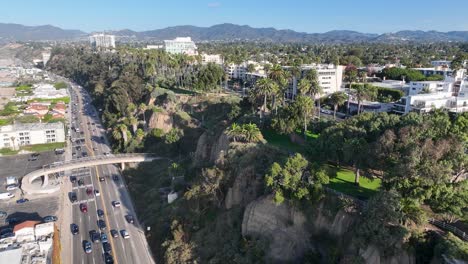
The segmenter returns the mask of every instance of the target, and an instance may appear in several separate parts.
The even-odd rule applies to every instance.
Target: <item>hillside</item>
[[[245,25],[238,25],[227,23],[205,27],[200,27],[188,25],[177,26],[139,32],[128,29],[107,31],[116,35],[122,40],[132,40],[161,41],[167,39],[172,39],[179,36],[189,36],[196,41],[249,41],[272,42],[291,42],[314,43],[343,43],[374,42],[383,43],[394,42],[398,43],[403,42],[468,42],[468,31],[452,31],[448,32],[409,30],[400,31],[392,33],[376,34],[364,33],[347,30],[335,30],[323,33],[313,33],[297,32],[292,30],[286,29],[279,30],[271,27],[267,28],[256,28]],[[0,42],[16,41],[62,40],[71,40],[86,36],[87,33],[79,30],[66,30],[49,25],[39,26],[27,26],[16,24],[12,24],[0,23]]]

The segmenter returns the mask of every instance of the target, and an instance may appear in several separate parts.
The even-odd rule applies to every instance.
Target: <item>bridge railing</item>
[[[429,221],[428,222],[444,230],[447,230],[453,233],[459,237],[463,240],[468,241],[468,234],[465,232],[457,228],[442,221],[437,220],[433,218],[431,218],[427,220]]]
[[[143,156],[145,157],[149,157],[154,156],[154,154],[146,153],[132,153],[130,154],[117,154],[103,155],[88,157],[61,162],[56,162],[51,164],[47,164],[43,166],[43,170],[48,169],[60,167],[65,165],[76,164],[82,163],[88,161],[105,160],[119,158],[139,157]]]

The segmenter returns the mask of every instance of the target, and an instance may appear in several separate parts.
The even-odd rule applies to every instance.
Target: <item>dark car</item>
[[[114,262],[112,255],[108,254],[110,253],[105,253],[104,255],[104,259],[106,264],[113,264]]]
[[[80,206],[80,208],[81,212],[86,213],[87,213],[88,209],[87,210],[87,205],[85,203],[81,203]]]
[[[111,250],[111,245],[109,243],[105,242],[103,242],[103,249],[105,253],[111,253],[112,249]]]
[[[100,237],[99,233],[95,230],[91,230],[89,233],[91,240],[94,243],[98,243],[100,241]]]
[[[111,228],[110,233],[113,238],[118,238],[119,235],[117,230],[113,229],[112,230]]]
[[[25,203],[29,201],[30,200],[26,198],[22,198],[18,200],[17,199],[16,203],[19,204]]]
[[[104,182],[105,181],[105,177],[101,176],[100,175],[99,180],[100,182]]]
[[[98,209],[97,212],[98,217],[103,217],[104,215],[104,211],[100,209]]]
[[[70,176],[70,179],[71,183],[75,183],[77,180],[76,176]]]
[[[119,179],[118,175],[114,174],[112,177],[114,181],[117,181],[115,182],[119,181]]]
[[[108,241],[107,235],[103,232],[101,232],[100,236],[101,242],[105,243],[109,242]]]
[[[78,225],[77,225],[73,223],[72,222],[70,229],[71,227],[71,232],[73,235],[77,235],[79,233],[79,229]]]
[[[84,240],[83,243],[83,247],[85,252],[88,254],[92,252],[92,246],[90,242],[86,240]]]
[[[84,181],[85,180],[82,179],[78,180],[78,184],[79,186],[83,186],[84,185]]]
[[[103,231],[104,230],[106,230],[106,224],[104,220],[101,219],[97,221],[97,226],[98,224],[99,229]]]
[[[87,187],[86,192],[88,196],[93,196],[94,193],[92,188],[88,188]]]
[[[51,222],[55,222],[59,219],[55,216],[45,216],[47,217],[43,217],[45,218],[43,219],[45,223]]]
[[[70,201],[73,203],[77,201],[77,194],[74,192],[70,192]]]
[[[130,223],[133,224],[134,222],[134,217],[131,215],[126,215],[125,218],[129,224]]]
[[[85,157],[89,156],[88,155],[88,153],[86,152],[82,152],[82,156]]]

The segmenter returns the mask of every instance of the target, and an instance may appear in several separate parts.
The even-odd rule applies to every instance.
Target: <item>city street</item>
[[[71,252],[65,252],[70,249],[62,248],[62,259],[68,263],[104,263],[104,250],[102,242],[93,243],[90,236],[89,231],[94,230],[101,233],[97,222],[102,218],[108,227],[102,231],[106,234],[112,249],[112,254],[115,263],[154,263],[145,237],[144,230],[140,227],[132,205],[131,199],[125,186],[119,169],[114,165],[103,165],[90,168],[85,168],[72,171],[70,176],[77,179],[74,183],[69,184],[70,188],[66,189],[68,199],[73,191],[78,199],[72,204],[70,199],[63,201],[71,204],[71,221],[62,225],[69,227],[62,236],[62,240],[71,239]],[[79,86],[73,84],[72,103],[71,101],[72,111],[71,137],[72,143],[71,150],[73,159],[78,159],[85,156],[112,155],[106,137],[105,131],[100,122],[96,111],[90,103],[90,99],[86,92]],[[87,240],[92,243],[92,252],[88,254],[84,252],[83,241]],[[79,226],[79,234],[73,235],[69,226],[73,223]],[[126,221],[125,215],[132,215],[135,220],[133,224]],[[118,237],[111,237],[110,229],[115,229],[118,233]],[[130,238],[124,239],[120,230],[126,230]],[[81,212],[80,204],[87,204],[87,212]],[[112,206],[112,201],[119,201],[121,205],[117,207]],[[97,213],[98,208],[105,214],[100,218]],[[100,192],[97,197],[95,190]]]

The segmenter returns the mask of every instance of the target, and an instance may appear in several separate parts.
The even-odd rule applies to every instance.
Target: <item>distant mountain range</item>
[[[293,42],[316,43],[345,43],[368,42],[383,42],[387,43],[392,42],[396,43],[403,42],[445,42],[449,41],[464,42],[468,42],[468,31],[452,31],[448,32],[428,31],[413,31],[407,30],[394,33],[376,34],[362,33],[354,31],[344,30],[336,30],[323,33],[308,33],[298,32],[291,30],[278,30],[274,28],[253,28],[249,26],[225,23],[216,25],[210,27],[184,26],[178,26],[140,32],[129,30],[107,31],[121,39],[129,40],[130,39],[137,40],[160,41],[166,39],[172,39],[176,37],[190,36],[194,41],[250,41],[273,42]],[[0,40],[19,41],[60,40],[72,40],[86,37],[88,33],[78,30],[67,30],[49,25],[41,26],[25,26],[17,24],[8,24],[0,23]]]

